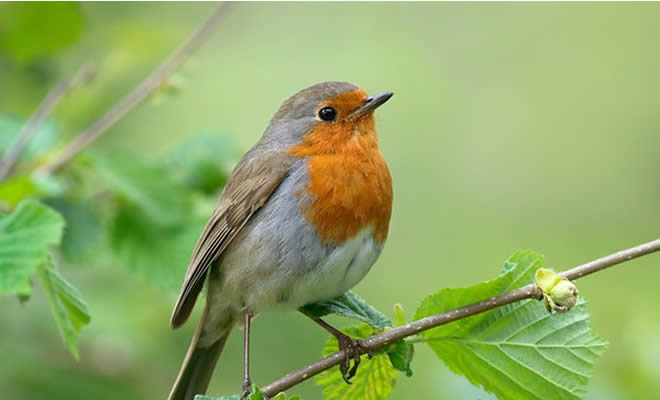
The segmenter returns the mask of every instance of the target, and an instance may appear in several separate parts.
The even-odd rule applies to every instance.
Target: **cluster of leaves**
[[[589,315],[586,310],[586,302],[582,298],[576,307],[567,313],[550,314],[543,304],[533,300],[529,300],[505,306],[426,331],[421,334],[420,341],[428,343],[442,361],[454,372],[465,377],[476,386],[481,386],[501,399],[514,399],[522,397],[529,399],[578,399],[584,397],[588,380],[592,375],[594,363],[606,350],[607,343],[593,333],[589,325]],[[424,300],[416,313],[415,318],[421,318],[475,302],[534,282],[534,275],[537,269],[544,268],[542,255],[531,251],[519,251],[507,260],[502,274],[495,279],[466,288],[454,289],[444,289]]]
[[[385,348],[370,359],[365,357],[352,386],[343,384],[338,370],[326,371],[317,377],[316,383],[322,385],[325,400],[380,400],[388,397],[401,370],[411,376],[410,365],[414,354],[413,345],[417,343],[427,343],[450,370],[501,399],[579,399],[584,397],[588,380],[592,374],[594,363],[605,351],[607,344],[591,331],[585,300],[581,300],[571,312],[551,315],[540,302],[528,300],[502,307],[429,330]],[[416,320],[470,304],[533,282],[536,270],[544,267],[542,255],[531,251],[519,251],[507,260],[503,271],[496,279],[465,288],[444,289],[424,299],[414,315]],[[368,323],[346,329],[345,333],[357,338],[365,338],[381,331],[382,318],[373,310],[368,313],[361,311],[365,306],[353,307],[354,302],[341,300],[331,304],[348,304],[361,315],[375,315]],[[323,351],[324,356],[337,351],[337,341],[331,337]],[[401,307],[396,307],[397,324],[405,324]],[[350,312],[340,311],[344,316]]]
[[[18,295],[24,302],[31,293],[33,280],[39,280],[51,303],[54,316],[65,343],[77,359],[76,340],[81,328],[89,322],[90,316],[79,292],[63,278],[55,263],[65,266],[107,264],[124,265],[155,285],[163,287],[174,287],[178,284],[195,241],[214,205],[218,189],[224,185],[233,153],[233,145],[226,137],[219,135],[201,136],[160,160],[149,162],[127,152],[83,154],[55,177],[34,176],[33,170],[58,141],[59,130],[54,122],[46,122],[38,131],[23,154],[15,173],[0,183],[0,206],[4,211],[0,216],[0,295]],[[24,121],[0,114],[0,155],[11,144]]]
[[[0,295],[17,294],[21,301],[27,301],[32,291],[31,276],[37,275],[50,300],[53,312],[62,338],[73,354],[77,358],[76,340],[81,328],[89,322],[90,318],[87,308],[80,295],[60,274],[56,268],[48,251],[50,247],[59,244],[64,226],[64,219],[53,210],[35,201],[28,200],[20,204],[12,214],[0,216]]]
[[[410,376],[415,344],[427,343],[449,369],[502,400],[515,399],[580,399],[585,396],[587,383],[592,374],[594,364],[607,348],[607,343],[591,331],[585,300],[581,299],[570,312],[551,314],[541,302],[529,300],[502,307],[429,330],[387,346],[373,354],[371,358],[363,355],[357,374],[347,386],[337,368],[325,371],[316,377],[316,383],[321,386],[324,400],[382,400],[390,396],[400,372]],[[506,260],[502,273],[495,279],[468,287],[443,289],[425,298],[415,313],[415,320],[462,307],[534,282],[535,271],[544,268],[543,257],[532,251],[519,251]],[[304,313],[319,317],[332,313],[349,317],[365,322],[356,326],[342,330],[353,338],[364,339],[391,328],[392,320],[350,292],[332,301],[309,305],[303,308]],[[327,356],[339,351],[337,340],[332,336],[323,348],[322,355]],[[402,309],[398,304],[395,308],[395,326],[406,325]],[[216,400],[231,400],[239,397],[222,397]]]

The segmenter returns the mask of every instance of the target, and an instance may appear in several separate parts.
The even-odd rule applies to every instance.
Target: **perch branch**
[[[54,109],[62,98],[78,87],[90,81],[95,74],[95,70],[91,63],[86,63],[77,71],[73,77],[61,80],[51,89],[19,133],[15,140],[8,149],[4,157],[0,162],[0,182],[4,180],[10,173],[22,153],[31,139],[43,122]]]
[[[37,174],[50,174],[57,170],[70,161],[78,154],[107,131],[112,126],[156,89],[161,86],[172,73],[209,38],[214,29],[219,23],[231,6],[232,2],[223,2],[213,13],[192,35],[135,88],[79,135],[51,160],[37,170]]]
[[[419,333],[426,330],[512,303],[528,299],[542,299],[542,292],[534,283],[460,308],[427,317],[373,336],[363,341],[364,351],[374,351],[399,340]],[[656,240],[621,251],[573,268],[560,274],[570,280],[574,280],[610,267],[660,250],[660,238]],[[312,363],[281,378],[261,388],[262,392],[269,396],[273,396],[341,363],[346,358],[343,350]]]

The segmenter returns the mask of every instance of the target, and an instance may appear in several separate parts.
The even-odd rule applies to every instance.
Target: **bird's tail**
[[[200,338],[208,310],[208,305],[204,310],[203,314],[197,329],[193,337],[187,353],[175,382],[169,395],[168,400],[193,400],[196,394],[205,394],[215,368],[217,362],[228,337],[231,332],[231,326],[225,330],[225,333],[209,346],[200,346]]]

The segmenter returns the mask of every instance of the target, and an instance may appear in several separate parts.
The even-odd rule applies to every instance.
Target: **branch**
[[[148,76],[137,86],[63,149],[52,161],[48,162],[37,170],[37,174],[50,174],[57,170],[70,161],[79,153],[102,135],[112,126],[156,89],[191,55],[209,38],[214,29],[219,23],[231,6],[232,2],[224,2],[191,36]]]
[[[367,350],[374,351],[399,340],[426,330],[512,303],[528,299],[541,299],[543,295],[540,289],[534,284],[530,284],[521,288],[462,307],[442,313],[427,317],[373,336],[361,342],[364,348],[363,355]],[[660,238],[650,242],[606,256],[563,272],[559,275],[574,280],[635,258],[643,256],[660,250]],[[262,392],[271,397],[296,385],[342,362],[346,358],[343,350],[319,360],[307,366],[295,371],[272,383],[261,388]]]
[[[51,89],[19,133],[15,140],[8,149],[4,157],[0,162],[0,182],[4,180],[9,174],[32,137],[43,122],[54,109],[63,97],[70,93],[74,89],[88,82],[93,78],[95,71],[91,63],[86,63],[78,70],[74,76],[68,79],[62,79]]]

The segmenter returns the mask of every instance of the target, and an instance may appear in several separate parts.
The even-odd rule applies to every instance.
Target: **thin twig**
[[[430,316],[390,330],[366,339],[362,343],[364,348],[363,355],[367,350],[373,351],[404,338],[414,335],[426,330],[512,303],[528,299],[542,299],[542,291],[534,284],[530,284],[521,288],[462,307],[442,313]],[[641,256],[660,251],[660,238],[656,240],[598,259],[559,274],[571,280],[575,280],[590,274]],[[317,361],[261,388],[262,392],[269,396],[273,396],[280,392],[288,389],[342,362],[345,358],[344,350],[342,350]]]
[[[89,127],[79,135],[51,160],[37,170],[37,174],[51,174],[73,159],[74,157],[102,135],[112,126],[162,84],[173,72],[209,38],[215,28],[229,9],[233,2],[223,2],[214,12],[191,36],[148,76],[136,87]]]
[[[27,122],[23,127],[14,141],[6,152],[4,157],[0,162],[0,182],[7,177],[23,152],[31,139],[43,122],[54,109],[62,98],[81,85],[85,84],[91,80],[95,73],[95,69],[91,63],[86,63],[70,78],[66,78],[61,80],[51,89]]]

